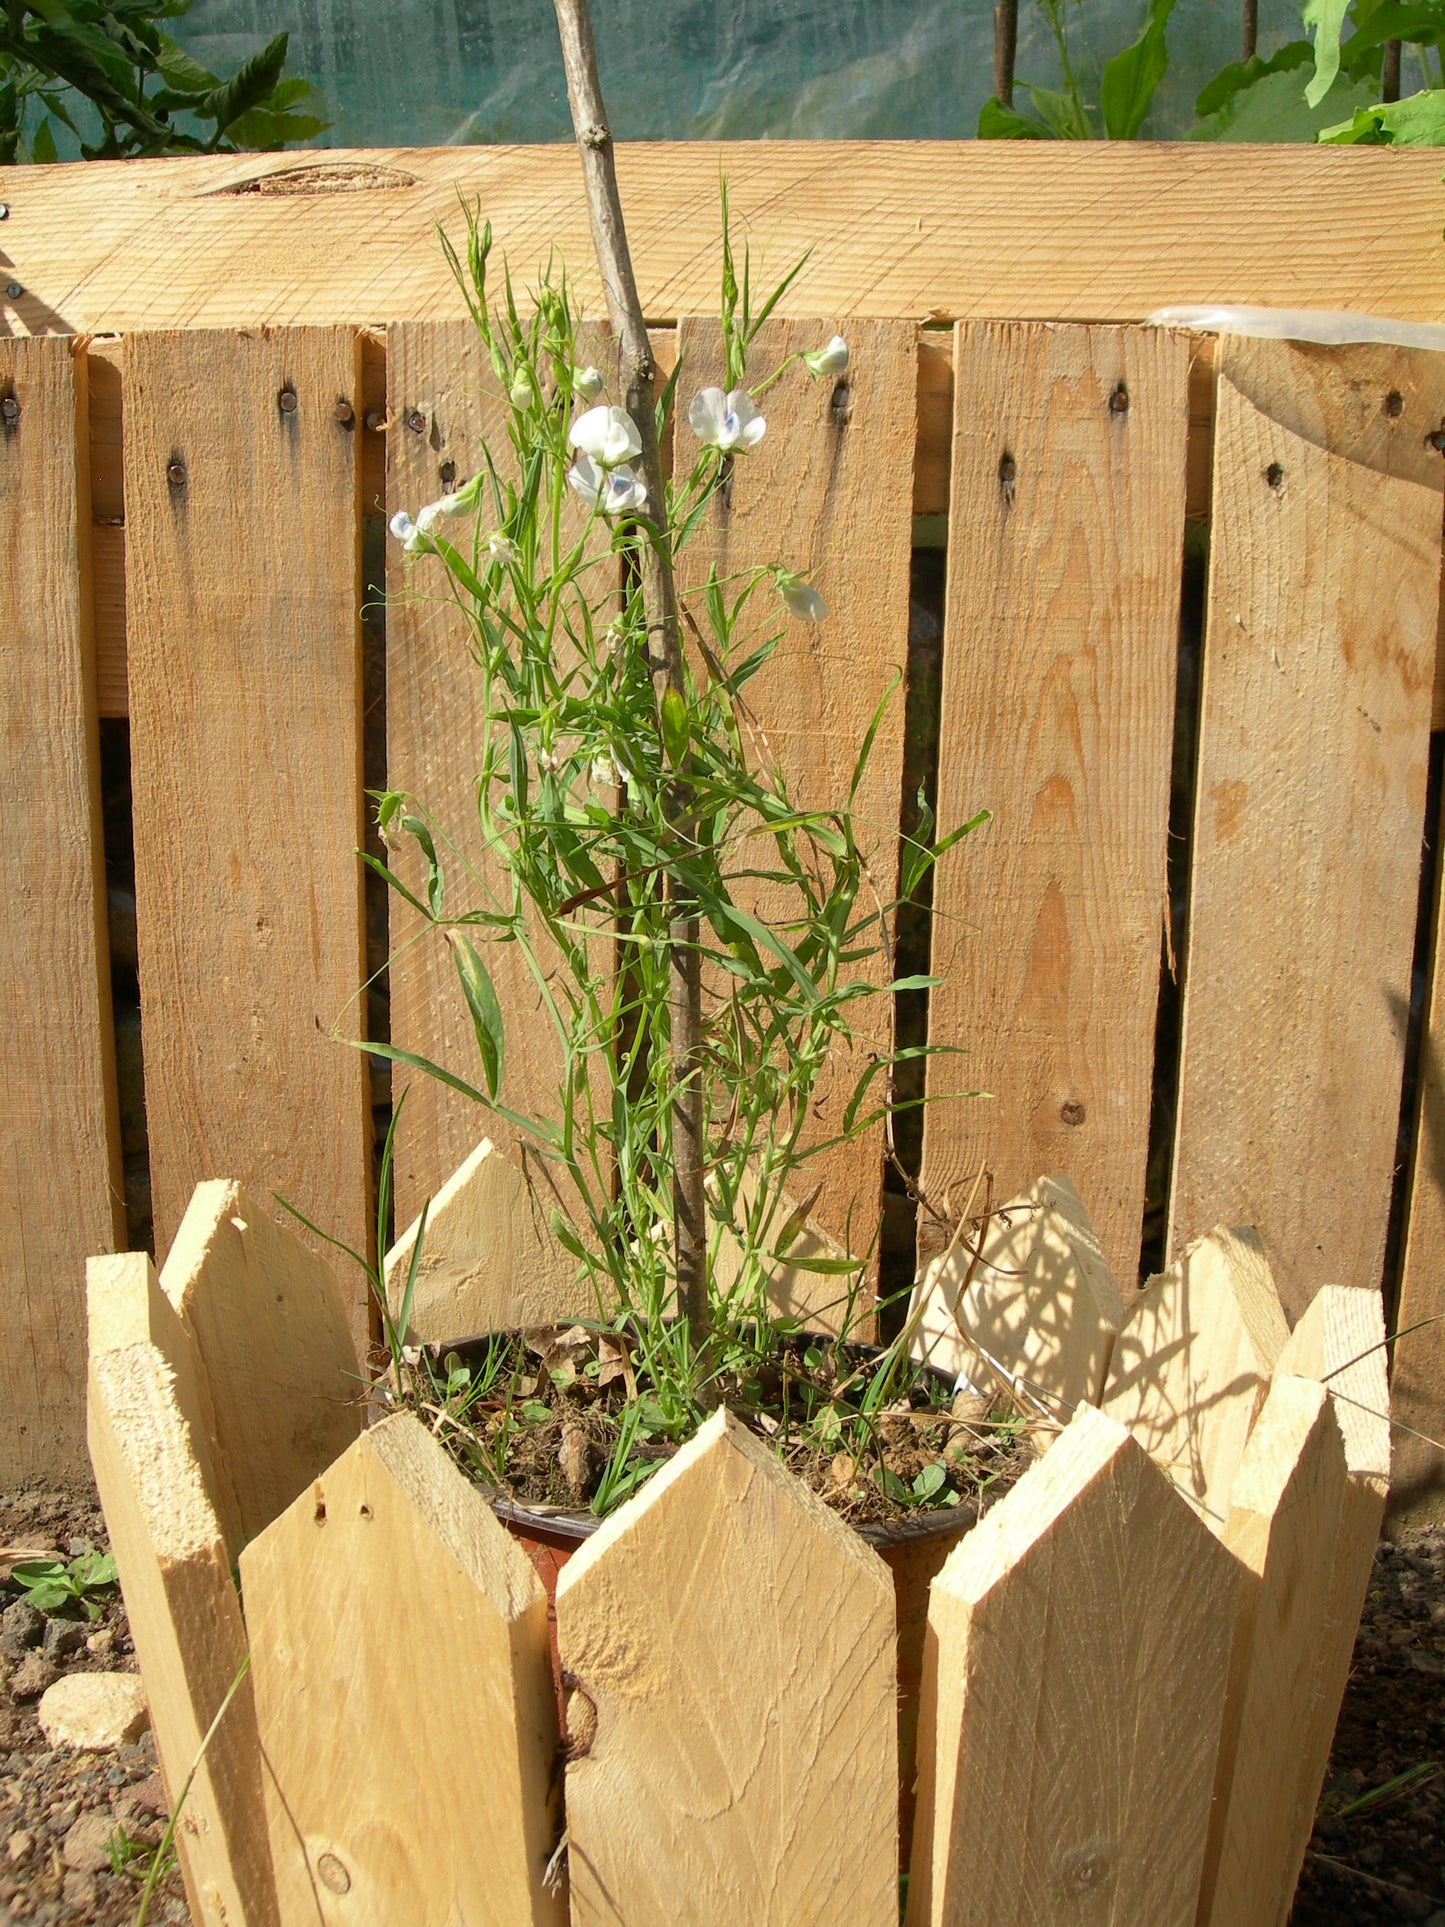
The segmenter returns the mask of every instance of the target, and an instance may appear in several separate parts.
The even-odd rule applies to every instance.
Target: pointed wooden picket
[[[964,1539],[933,1584],[919,1747],[920,1779],[907,1912],[908,1927],[1069,1927],[1192,1927],[1226,1685],[1237,1574],[1234,1562],[1122,1427],[1083,1406],[1052,1450]]]
[[[1312,1697],[1307,1737],[1297,1756],[1298,1777],[1289,1854],[1297,1874],[1309,1840],[1348,1677],[1388,1491],[1390,1470],[1390,1389],[1387,1382],[1385,1325],[1381,1295],[1370,1288],[1324,1286],[1311,1301],[1281,1354],[1277,1370],[1322,1381],[1328,1389],[1343,1443],[1347,1471],[1322,1633],[1318,1675]]]
[[[419,1234],[421,1240],[407,1334],[416,1342],[443,1343],[500,1329],[522,1329],[598,1313],[588,1285],[577,1280],[577,1262],[554,1237],[549,1219],[559,1200],[545,1187],[546,1165],[528,1161],[537,1181],[485,1138],[447,1180],[429,1204],[423,1232],[419,1215],[385,1257],[388,1303],[394,1318],[400,1311]]]
[[[243,1553],[240,1561],[259,1729],[267,1763],[267,1806],[283,1920],[323,1927],[561,1927],[567,1918],[563,1882],[546,1883],[558,1826],[554,1773],[557,1733],[544,1592],[524,1553],[414,1415],[403,1412],[370,1429]]]
[[[1129,1431],[1175,1479],[1216,1532],[1223,1531],[1234,1477],[1253,1423],[1289,1333],[1267,1260],[1254,1231],[1218,1228],[1193,1243],[1135,1299],[1116,1343],[1102,1407]]]
[[[775,1454],[723,1410],[571,1559],[558,1581],[557,1615],[561,1662],[571,1681],[567,1806],[573,1927],[626,1921],[629,1927],[798,1927],[893,1927],[897,1919],[897,1766],[893,1587],[883,1561],[784,1469]]]
[[[241,1184],[219,1178],[198,1184],[161,1273],[161,1284],[203,1360],[212,1421],[217,1511],[233,1554],[278,1515],[355,1438],[360,1424],[361,1373],[348,1319],[348,1303],[331,1268],[296,1236],[261,1210]]]
[[[1125,1307],[1078,1194],[1067,1178],[1044,1177],[994,1215],[985,1229],[978,1263],[961,1241],[931,1265],[914,1294],[913,1311],[919,1318],[912,1355],[954,1376],[964,1374],[981,1390],[991,1388],[997,1372],[1021,1385],[1027,1399],[1066,1422],[1080,1403],[1098,1403]]]
[[[143,1675],[167,1798],[173,1805],[196,1768],[175,1835],[193,1919],[204,1927],[280,1927],[262,1792],[262,1763],[251,1680],[245,1674],[247,1642],[226,1543],[208,1494],[175,1378],[160,1347],[142,1341],[94,1352],[90,1360],[88,1430],[92,1464],[121,1583],[130,1631]],[[92,1297],[106,1288],[92,1273]]]
[[[1236,1474],[1223,1543],[1243,1569],[1230,1666],[1229,1697],[1216,1770],[1214,1800],[1198,1912],[1199,1927],[1273,1927],[1287,1916],[1305,1843],[1297,1838],[1296,1812],[1303,1750],[1309,1742],[1346,1476],[1344,1449],[1328,1392],[1318,1381],[1282,1375],[1273,1382]]]

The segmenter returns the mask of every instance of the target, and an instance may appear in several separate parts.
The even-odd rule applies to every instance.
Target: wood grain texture
[[[946,598],[938,819],[945,834],[986,806],[994,817],[942,859],[935,879],[932,970],[946,980],[930,994],[930,1042],[958,1053],[929,1059],[929,1098],[979,1090],[992,1097],[932,1102],[924,1118],[923,1189],[938,1210],[957,1210],[982,1163],[994,1174],[994,1196],[1013,1197],[1042,1170],[1068,1176],[1086,1199],[1109,1267],[1130,1288],[1136,1279],[1144,1192],[1164,884],[1188,417],[1188,342],[1165,331],[976,324],[960,329],[956,348],[954,466]],[[919,1259],[932,1258],[948,1234],[926,1219]]]
[[[356,427],[337,420],[336,401],[357,395],[357,338],[344,330],[130,336],[125,359],[126,551],[138,939],[151,1174],[157,1249],[168,1247],[198,1179],[234,1175],[268,1199],[276,1191],[325,1230],[363,1253],[369,1248],[371,1127],[365,1058],[328,1035],[339,1022],[354,1036],[366,1013],[351,1005],[362,979],[359,595]],[[366,1331],[365,1281],[350,1279],[358,1337]],[[288,385],[298,406],[284,413],[279,398]]]
[[[1390,1391],[1387,1383],[1385,1326],[1380,1294],[1367,1288],[1324,1286],[1305,1310],[1279,1357],[1278,1371],[1325,1383],[1343,1444],[1347,1471],[1321,1638],[1320,1657],[1305,1739],[1295,1758],[1297,1778],[1288,1851],[1297,1875],[1309,1842],[1353,1655],[1384,1509],[1390,1474]]]
[[[962,1374],[980,1391],[992,1391],[998,1383],[989,1366],[1022,1385],[1030,1399],[1066,1424],[1080,1403],[1099,1404],[1116,1337],[1125,1320],[1125,1304],[1101,1252],[1082,1202],[1068,1179],[1040,1178],[1021,1196],[1000,1208],[978,1241],[978,1262],[961,1241],[947,1256],[934,1261],[915,1289],[909,1315],[920,1314],[911,1356],[957,1378]]]
[[[0,1483],[83,1475],[85,1463],[83,1363],[76,1337],[83,1321],[85,1257],[121,1243],[123,1231],[99,809],[97,722],[89,601],[85,367],[62,341],[0,340],[0,394],[19,405],[19,419],[0,428],[0,631],[0,806],[15,835],[0,914],[0,1082],[8,1095],[0,1161]]]
[[[195,1454],[195,1437],[180,1407],[171,1371],[160,1349],[143,1341],[94,1354],[90,1362],[89,1435],[92,1464],[119,1573],[130,1630],[145,1685],[168,1804],[173,1805],[200,1754],[201,1744],[238,1677],[239,1683],[198,1767],[175,1832],[193,1920],[205,1927],[280,1927],[263,1799],[263,1772],[251,1678],[241,1676],[248,1645],[227,1548]]]
[[[1083,1407],[1042,1463],[1031,1469],[951,1554],[931,1593],[919,1750],[921,1773],[907,1911],[908,1927],[1071,1927],[1192,1927],[1226,1685],[1237,1578],[1235,1565],[1125,1431],[1091,1407]]]
[[[1133,1301],[1116,1342],[1102,1407],[1144,1447],[1218,1534],[1225,1528],[1236,1474],[1252,1427],[1289,1335],[1270,1267],[1253,1232],[1219,1228],[1193,1243]]]
[[[858,919],[896,896],[907,648],[912,480],[918,381],[915,330],[906,324],[848,322],[851,362],[844,378],[812,381],[800,364],[789,369],[761,399],[768,430],[756,449],[735,459],[731,485],[715,499],[679,560],[680,587],[700,629],[708,633],[700,592],[713,566],[722,578],[774,563],[811,576],[827,602],[828,616],[817,625],[790,618],[768,586],[761,590],[735,639],[738,659],[773,633],[783,638],[771,659],[745,689],[746,707],[756,730],[749,753],[781,770],[799,808],[829,808],[846,798],[859,752],[878,706],[896,682],[854,803],[856,840],[872,871],[872,896],[859,896]],[[800,1196],[822,1182],[812,1213],[819,1228],[857,1257],[870,1252],[881,1212],[884,1136],[881,1123],[811,1160],[791,1181]],[[805,1142],[835,1136],[869,1052],[892,1049],[892,1000],[879,999],[854,1006],[855,1046],[840,1049],[816,1085]],[[677,334],[685,372],[674,464],[684,474],[698,448],[685,416],[687,400],[702,387],[725,385],[721,330],[714,321],[683,319]],[[823,346],[843,323],[831,318],[766,324],[749,350],[750,377],[761,379],[797,351]],[[755,913],[782,928],[799,913],[801,898],[786,886],[766,886],[756,898]],[[881,985],[894,974],[880,934],[877,955],[849,972]],[[836,1301],[839,1281],[824,1276],[809,1283],[815,1302]]]
[[[1228,302],[1328,307],[1432,321],[1445,309],[1437,169],[1427,151],[1134,143],[694,141],[620,145],[617,168],[644,308],[650,320],[710,311],[718,291],[718,176],[726,171],[735,218],[751,216],[778,273],[811,248],[813,259],[784,304],[788,313],[1138,320],[1165,303]],[[14,168],[6,178],[12,212],[5,247],[26,293],[15,305],[28,330],[392,321],[463,315],[463,301],[434,238],[437,221],[462,238],[461,201],[479,198],[519,282],[555,245],[588,311],[603,311],[577,157],[569,143],[535,147],[489,146],[224,156]]]
[[[691,1927],[892,1927],[897,1919],[897,1760],[893,1586],[881,1559],[784,1469],[773,1452],[722,1410],[571,1558],[557,1583],[557,1622],[562,1665],[574,1676],[567,1786],[572,1922],[661,1927],[685,1917]]]
[[[564,1927],[566,1892],[549,1893],[543,1879],[559,1822],[552,1770],[558,1737],[544,1592],[524,1552],[413,1414],[403,1412],[370,1429],[241,1555],[241,1575],[252,1653],[257,1719],[268,1768],[266,1793],[278,1889],[284,1921],[328,1927]]]
[[[1437,859],[1428,996],[1419,1070],[1418,1106],[1395,1326],[1400,1335],[1393,1347],[1391,1381],[1392,1408],[1401,1428],[1395,1433],[1389,1504],[1392,1518],[1419,1523],[1445,1519],[1445,1046],[1445,894]],[[1437,830],[1435,849],[1444,848]]]
[[[1241,1570],[1224,1728],[1221,1735],[1208,1846],[1199,1897],[1199,1927],[1275,1927],[1287,1917],[1304,1843],[1293,1853],[1300,1752],[1309,1732],[1346,1475],[1344,1449],[1327,1390],[1314,1380],[1283,1375],[1273,1382],[1237,1474],[1223,1542]]]
[[[486,1138],[436,1192],[430,1203],[414,1285],[409,1325],[410,1342],[440,1343],[499,1330],[521,1330],[601,1313],[586,1282],[577,1282],[577,1262],[556,1240],[549,1225],[553,1199],[529,1185],[527,1174]],[[385,1271],[391,1314],[399,1315],[421,1224],[419,1214],[386,1256]]]
[[[216,1507],[232,1555],[269,1524],[355,1437],[360,1426],[362,1377],[342,1289],[328,1264],[294,1233],[271,1219],[239,1183],[214,1179],[198,1185],[161,1273],[161,1285],[193,1343],[205,1379]]]
[[[1221,1219],[1259,1228],[1287,1310],[1297,1316],[1321,1283],[1379,1284],[1393,1173],[1416,910],[1441,562],[1442,460],[1424,441],[1445,416],[1445,366],[1438,355],[1367,346],[1327,350],[1230,338],[1219,343],[1213,517],[1170,1241],[1173,1249]]]

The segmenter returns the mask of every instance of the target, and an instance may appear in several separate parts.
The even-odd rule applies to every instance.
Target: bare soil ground
[[[1366,1927],[1410,1921],[1445,1927],[1445,1526],[1401,1533],[1380,1547],[1317,1824],[1291,1919],[1294,1927]],[[22,1660],[0,1655],[0,1927],[22,1921],[42,1927],[132,1927],[149,1855],[161,1838],[166,1808],[150,1736],[112,1752],[79,1754],[49,1750],[36,1718],[35,1667],[21,1676]],[[48,1547],[63,1554],[108,1544],[94,1494],[34,1491],[0,1497],[0,1547]],[[119,1593],[109,1590],[100,1619],[51,1639],[55,1671],[134,1669],[135,1663]],[[174,1927],[189,1920],[178,1874],[171,1872],[157,1893],[150,1919]],[[23,1596],[0,1553],[0,1613]],[[102,1837],[114,1847],[101,1867],[94,1864]]]

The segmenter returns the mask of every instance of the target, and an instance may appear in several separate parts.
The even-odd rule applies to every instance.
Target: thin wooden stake
[[[1009,107],[1013,104],[1014,76],[1017,42],[1018,0],[997,0],[994,10],[994,94],[1002,106]]]

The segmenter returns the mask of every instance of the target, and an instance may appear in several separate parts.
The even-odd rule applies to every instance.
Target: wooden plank
[[[1138,320],[1166,303],[1236,302],[1341,309],[1433,321],[1445,310],[1437,170],[1427,151],[1164,143],[981,143],[970,141],[691,141],[621,144],[616,161],[645,311],[656,320],[714,309],[718,285],[718,177],[726,172],[734,215],[754,217],[773,266],[814,254],[784,307],[793,314]],[[15,168],[7,173],[7,253],[26,292],[15,305],[29,330],[355,322],[463,315],[463,301],[434,238],[437,221],[462,236],[461,202],[479,198],[520,281],[555,246],[588,312],[603,312],[576,152],[561,143],[534,147],[489,146],[224,156]]]
[[[206,1381],[217,1512],[233,1555],[269,1523],[351,1443],[360,1428],[362,1377],[348,1317],[348,1300],[328,1264],[296,1235],[261,1211],[243,1186],[229,1179],[198,1184],[161,1274],[161,1286],[194,1344]]]
[[[1132,1304],[1115,1345],[1102,1407],[1165,1469],[1215,1532],[1225,1529],[1235,1477],[1251,1430],[1289,1335],[1268,1263],[1255,1233],[1219,1227],[1189,1247]]]
[[[1445,1265],[1440,1257],[1445,1248],[1445,940],[1445,894],[1437,857],[1426,1021],[1420,1049],[1418,1106],[1397,1303],[1391,1377],[1392,1410],[1400,1428],[1395,1432],[1389,1503],[1391,1519],[1421,1524],[1445,1519]],[[1444,651],[1437,659],[1436,726],[1442,726],[1439,701]],[[1443,806],[1434,847],[1441,852],[1445,813]],[[1445,600],[1442,596],[1442,625],[1445,629]]]
[[[1224,1726],[1220,1743],[1209,1839],[1199,1896],[1199,1927],[1273,1927],[1287,1916],[1305,1842],[1292,1854],[1300,1752],[1310,1730],[1346,1472],[1343,1444],[1328,1393],[1320,1383],[1299,1377],[1275,1378],[1236,1477],[1224,1543],[1242,1570]]]
[[[169,1367],[157,1346],[141,1342],[93,1355],[90,1365],[89,1435],[92,1462],[122,1588],[130,1631],[143,1675],[168,1803],[174,1804],[233,1685],[235,1690],[198,1767],[175,1835],[193,1919],[207,1927],[280,1927],[263,1801],[262,1765],[251,1679],[241,1675],[247,1654],[246,1631],[230,1570],[231,1557],[210,1500]]]
[[[691,1927],[893,1927],[897,1920],[897,1761],[893,1587],[884,1563],[726,1411],[721,1411],[572,1557],[558,1579],[557,1620],[562,1665],[573,1678],[566,1792],[573,1924],[625,1921],[632,1927],[671,1927],[682,1911]]]
[[[1188,342],[1167,331],[976,324],[960,329],[956,353],[954,463],[943,665],[939,819],[945,833],[986,806],[994,817],[941,860],[934,892],[933,971],[946,981],[930,995],[930,1040],[961,1054],[930,1059],[922,1187],[938,1211],[959,1209],[982,1163],[994,1174],[994,1196],[1013,1197],[1042,1170],[1067,1175],[1086,1198],[1113,1275],[1131,1286],[1136,1279],[1145,1182],[1164,884],[1188,419]],[[924,1218],[919,1259],[934,1257],[948,1231]],[[993,1101],[940,1102],[961,1090],[991,1092]]]
[[[567,1917],[565,1891],[543,1881],[560,1823],[554,1765],[558,1737],[544,1592],[524,1552],[413,1415],[403,1412],[372,1428],[241,1556],[241,1569],[279,1897],[284,1919],[330,1927],[443,1927],[462,1920],[480,1927],[561,1927]]]
[[[983,1231],[976,1262],[962,1241],[930,1266],[914,1291],[909,1315],[918,1319],[911,1356],[957,1378],[963,1374],[979,1391],[992,1390],[999,1372],[1023,1387],[1028,1405],[1039,1405],[1066,1424],[1080,1403],[1099,1404],[1117,1334],[1125,1320],[1125,1306],[1077,1192],[1067,1179],[1040,1178],[1021,1196],[1001,1208]]]
[[[1192,1927],[1227,1678],[1237,1563],[1206,1531],[1137,1444],[1103,1414],[1083,1406],[1044,1461],[1027,1474],[959,1545],[932,1586],[919,1753],[921,1772],[907,1914],[908,1927],[992,1926]]]
[[[388,544],[387,741],[389,787],[414,795],[432,819],[449,892],[449,914],[506,901],[497,866],[487,864],[476,826],[475,781],[486,754],[486,730],[466,624],[445,591],[445,571],[433,558],[412,566],[395,540]],[[414,511],[478,472],[485,443],[504,474],[509,467],[508,408],[472,321],[397,325],[388,330],[388,509]],[[477,1046],[451,949],[393,894],[390,904],[392,1041],[476,1082]],[[443,1187],[489,1129],[503,1151],[520,1163],[517,1143],[475,1105],[430,1077],[398,1073],[408,1083],[395,1174],[398,1222],[408,1222]],[[519,945],[492,944],[483,949],[506,1025],[503,1099],[514,1111],[554,1119],[558,1113],[562,1051]],[[426,873],[414,850],[403,847],[393,858],[400,875],[419,892]],[[533,1157],[526,1162],[535,1185],[548,1189],[549,1168]]]
[[[0,651],[0,806],[15,832],[0,921],[0,1002],[9,1014],[0,1037],[0,1082],[8,1095],[0,1193],[0,1485],[84,1475],[82,1324],[84,1258],[122,1242],[123,1232],[100,819],[95,684],[89,601],[85,365],[64,341],[0,340],[0,394],[20,412],[0,426],[0,604],[6,612]]]
[[[941,332],[920,329],[917,341],[917,396],[913,491],[914,516],[948,513],[952,465],[953,383],[953,331]]]
[[[363,976],[361,833],[358,486],[355,421],[338,420],[337,401],[357,396],[357,341],[351,329],[129,337],[126,342],[125,489],[137,919],[151,1177],[157,1249],[170,1244],[197,1179],[233,1174],[268,1198],[275,1190],[329,1233],[363,1252],[369,1248],[371,1128],[365,1059],[328,1036],[334,1025],[363,1028],[365,1009],[351,1007]],[[350,1278],[358,1337],[366,1327],[365,1282]]]
[[[1220,1219],[1258,1226],[1287,1310],[1297,1317],[1324,1278],[1375,1286],[1381,1275],[1393,1174],[1416,911],[1441,560],[1443,463],[1425,439],[1445,417],[1445,357],[1366,345],[1329,350],[1231,338],[1220,342],[1213,523],[1170,1240],[1173,1249]]]
[[[1305,1310],[1280,1356],[1278,1370],[1325,1383],[1343,1443],[1347,1471],[1321,1641],[1320,1658],[1305,1741],[1296,1756],[1297,1782],[1289,1850],[1296,1880],[1311,1835],[1368,1588],[1389,1483],[1390,1465],[1390,1397],[1386,1369],[1386,1339],[1380,1294],[1370,1289],[1324,1286]]]
[[[577,1283],[577,1263],[556,1240],[549,1225],[554,1201],[547,1191],[529,1182],[529,1174],[484,1139],[431,1199],[417,1269],[408,1331],[409,1342],[444,1343],[497,1330],[518,1330],[600,1313],[586,1283]],[[399,1314],[420,1226],[418,1215],[386,1257],[385,1272],[391,1312]]]
[[[680,560],[681,585],[700,629],[709,633],[700,591],[712,566],[722,578],[776,562],[813,577],[829,605],[826,619],[815,625],[792,619],[766,589],[736,640],[738,655],[781,632],[779,649],[747,687],[747,703],[769,760],[786,775],[790,797],[802,808],[835,808],[847,796],[859,750],[876,711],[896,681],[854,804],[858,845],[870,863],[878,903],[897,894],[897,825],[902,776],[912,485],[918,383],[915,332],[908,324],[849,322],[850,363],[844,378],[813,382],[800,364],[790,368],[763,398],[768,430],[756,449],[735,460],[730,488],[715,498]],[[867,1254],[876,1239],[882,1200],[884,1137],[882,1123],[812,1160],[791,1181],[799,1195],[823,1183],[812,1213],[819,1227],[855,1256]],[[892,1049],[891,999],[854,1006],[855,1047],[841,1050],[815,1087],[809,1138],[833,1137],[870,1052]],[[703,387],[725,385],[721,330],[715,321],[683,319],[677,335],[685,372],[674,464],[682,472],[696,454],[696,438],[683,420],[690,397]],[[752,378],[765,377],[796,352],[824,345],[843,324],[831,318],[766,324],[749,350]],[[799,898],[787,887],[766,886],[756,899],[755,914],[782,925],[798,914]],[[894,973],[878,937],[878,954],[853,972],[881,985]],[[808,1281],[813,1302],[830,1305],[839,1297],[839,1280],[826,1276]],[[786,533],[780,553],[779,505],[786,503]],[[860,896],[858,917],[871,906]]]

